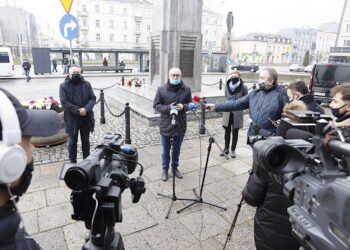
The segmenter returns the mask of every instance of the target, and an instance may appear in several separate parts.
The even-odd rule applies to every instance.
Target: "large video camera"
[[[145,186],[144,181],[141,176],[143,170],[142,165],[138,163],[138,154],[136,148],[130,145],[123,145],[124,142],[120,134],[106,134],[102,141],[91,155],[81,162],[77,164],[64,164],[59,179],[63,179],[68,187],[73,190],[71,194],[71,201],[74,211],[71,219],[84,221],[87,229],[90,229],[90,238],[83,248],[88,250],[108,248],[106,249],[124,249],[123,242],[120,233],[114,231],[115,222],[122,222],[122,217],[121,194],[126,188],[130,188],[132,197],[133,204],[139,201],[141,194],[145,192]],[[133,173],[138,164],[141,168],[139,177],[130,179],[128,175]]]
[[[312,143],[302,140],[286,140],[282,137],[271,137],[263,141],[257,141],[253,147],[253,167],[255,172],[266,171],[277,182],[283,185],[283,191],[285,196],[293,201],[294,205],[288,208],[293,234],[300,242],[303,247],[307,249],[350,249],[350,243],[350,145],[325,132],[327,124],[323,119],[316,119],[315,124],[310,126],[314,127],[316,135],[312,136]],[[337,135],[342,132],[337,131]]]

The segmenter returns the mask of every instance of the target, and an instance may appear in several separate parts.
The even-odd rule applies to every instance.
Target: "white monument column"
[[[154,0],[153,19],[150,54],[150,78],[153,85],[161,85],[167,82],[169,69],[173,67],[177,67],[181,69],[183,77],[183,81],[189,86],[193,92],[200,92],[202,79],[202,36],[201,32],[202,16],[202,10],[203,0]]]

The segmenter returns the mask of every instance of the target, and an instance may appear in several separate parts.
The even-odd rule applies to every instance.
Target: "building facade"
[[[265,63],[272,64],[286,64],[290,62],[290,55],[292,48],[291,39],[281,36],[272,34],[254,33],[250,33],[232,41],[232,56],[235,62]]]
[[[316,38],[316,44],[315,51],[313,55],[311,55],[313,60],[311,60],[312,62],[319,63],[327,63],[329,59],[330,51],[330,47],[334,47],[337,35],[338,23],[328,23],[323,25],[322,25],[317,29]]]
[[[223,15],[219,13],[214,12],[207,9],[203,9],[202,16],[202,33],[203,37],[202,42],[202,48],[203,52],[207,53],[218,52],[222,51],[221,42],[224,35],[223,32]]]
[[[283,29],[278,32],[280,35],[291,38],[292,46],[291,63],[292,63],[302,64],[306,52],[309,51],[310,55],[314,55],[315,54],[316,44],[316,33],[317,33],[316,29],[306,28],[286,28],[288,29]]]

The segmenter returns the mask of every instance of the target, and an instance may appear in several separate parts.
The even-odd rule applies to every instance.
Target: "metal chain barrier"
[[[143,115],[130,107],[130,110],[135,114],[138,116],[143,117],[141,118],[145,118],[147,117]]]
[[[109,106],[106,101],[104,102],[109,113],[114,117],[118,118],[125,114],[125,109],[118,115],[114,114],[109,107]]]

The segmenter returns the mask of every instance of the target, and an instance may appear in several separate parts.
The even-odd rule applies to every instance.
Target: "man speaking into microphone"
[[[174,168],[176,177],[182,178],[183,174],[178,170],[179,162],[179,158],[181,146],[187,126],[186,116],[186,112],[188,109],[188,105],[192,100],[190,88],[184,84],[181,78],[181,70],[178,68],[171,68],[169,71],[169,78],[166,84],[161,85],[158,89],[154,100],[153,107],[156,111],[160,112],[160,125],[159,123],[162,146],[162,171],[161,178],[163,181],[167,181],[170,162],[171,138],[173,138],[173,146],[171,160],[171,167]]]

